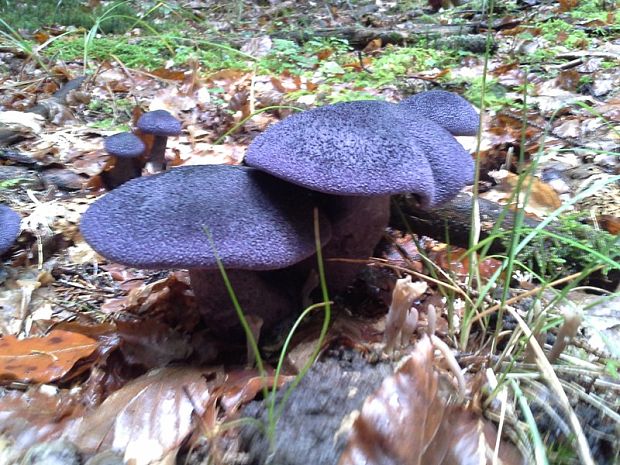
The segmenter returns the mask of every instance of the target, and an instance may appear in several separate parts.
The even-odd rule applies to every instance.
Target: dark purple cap
[[[138,119],[136,126],[144,133],[160,136],[175,136],[181,133],[181,125],[180,121],[173,117],[170,113],[165,110],[157,110],[145,113]]]
[[[413,110],[418,114],[427,118],[438,124],[456,136],[471,136],[477,134],[479,126],[479,116],[472,104],[458,94],[441,90],[434,90],[413,95],[399,103]]]
[[[100,254],[115,262],[143,268],[216,268],[216,259],[204,228],[208,228],[213,238],[217,252],[225,267],[232,269],[259,270],[279,269],[301,261],[315,252],[313,220],[313,200],[310,192],[252,168],[226,165],[183,166],[155,175],[132,180],[95,201],[83,215],[80,228],[87,242]],[[321,215],[320,220],[323,245],[330,238],[330,227],[327,219]]]
[[[271,126],[253,141],[246,154],[246,163],[283,179],[313,190],[331,194],[369,196],[402,193],[413,193],[419,196],[423,206],[432,206],[447,200],[473,179],[473,159],[448,131],[426,118],[413,114],[404,106],[378,101],[358,101],[325,106],[293,115]]]
[[[123,157],[137,157],[143,154],[146,147],[142,140],[137,136],[128,132],[120,133],[105,138],[104,143],[104,147],[107,153],[114,156]]]
[[[15,212],[6,205],[0,204],[0,254],[2,254],[10,248],[19,234],[21,218],[19,214]]]

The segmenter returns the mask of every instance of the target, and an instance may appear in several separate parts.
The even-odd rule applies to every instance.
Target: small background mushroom
[[[153,135],[154,139],[147,165],[147,169],[151,172],[158,172],[166,169],[165,151],[168,137],[180,135],[181,131],[181,122],[175,118],[165,110],[157,110],[145,113],[137,120],[136,127],[143,133]]]
[[[107,153],[113,157],[113,166],[102,173],[102,177],[107,188],[112,189],[121,185],[129,180],[140,176],[142,171],[142,164],[139,158],[145,151],[145,145],[139,137],[129,132],[124,132],[107,137],[104,142],[104,147]]]

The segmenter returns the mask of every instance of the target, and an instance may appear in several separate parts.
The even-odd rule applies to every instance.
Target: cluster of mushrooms
[[[111,165],[102,174],[104,183],[108,189],[113,189],[134,178],[140,177],[144,168],[151,173],[162,171],[166,169],[165,151],[168,137],[179,135],[181,131],[181,123],[168,112],[164,110],[155,110],[144,114],[139,118],[136,124],[138,131],[143,134],[149,134],[153,136],[153,144],[147,154],[146,146],[138,135],[128,132],[118,133],[105,139],[104,148],[110,156]]]
[[[262,320],[263,329],[272,327],[285,317],[300,311],[310,290],[317,285],[313,211],[319,211],[320,239],[330,293],[342,292],[352,281],[360,265],[329,259],[368,259],[388,225],[390,195],[406,193],[416,195],[422,207],[431,208],[453,197],[473,179],[474,164],[471,156],[453,136],[477,134],[479,117],[472,105],[454,92],[432,91],[415,95],[396,104],[380,101],[360,101],[329,105],[295,114],[269,127],[252,142],[247,151],[243,166],[221,165],[183,166],[166,170],[164,154],[167,136],[180,133],[180,124],[165,112],[147,112],[137,124],[141,131],[157,134],[148,162],[157,174],[139,177],[142,165],[125,161],[142,155],[145,149],[140,139],[130,133],[108,137],[105,148],[116,157],[110,183],[115,188],[94,202],[84,214],[80,226],[84,238],[99,253],[110,260],[136,268],[189,268],[191,284],[199,307],[209,326],[224,335],[238,331],[239,323],[216,262],[221,260],[244,313]]]

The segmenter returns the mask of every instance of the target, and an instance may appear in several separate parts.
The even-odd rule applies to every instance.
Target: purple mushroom
[[[20,215],[5,205],[0,204],[0,255],[4,254],[12,245],[19,234],[20,230],[20,225],[21,219]]]
[[[314,254],[313,213],[314,201],[310,192],[252,168],[226,165],[177,167],[164,173],[132,180],[94,202],[82,217],[80,228],[87,242],[100,254],[112,261],[139,268],[189,268],[192,287],[204,318],[213,329],[238,332],[239,322],[217,266],[216,252],[226,270],[240,304],[246,314],[261,317],[264,327],[271,327],[285,316],[300,310],[303,282],[287,281],[286,273],[275,272],[299,262]],[[319,218],[323,245],[330,237],[329,222],[322,214]],[[211,235],[215,249],[211,245],[206,230]]]
[[[400,105],[404,106],[412,110],[417,114],[425,117],[438,124],[455,136],[472,136],[477,134],[479,126],[480,118],[473,105],[458,94],[441,90],[434,90],[416,94],[400,102]]]
[[[145,151],[145,145],[139,137],[129,132],[123,132],[107,137],[104,142],[104,147],[107,153],[111,155],[114,159],[114,166],[102,174],[103,179],[105,184],[108,189],[116,188],[129,180],[140,176],[142,169],[139,158]]]
[[[359,101],[325,106],[293,115],[270,127],[253,141],[246,154],[245,163],[300,186],[331,195],[325,196],[324,208],[332,224],[332,239],[322,252],[325,258],[368,258],[379,241],[388,223],[390,194],[411,193],[417,196],[423,207],[431,208],[455,196],[465,184],[472,183],[474,166],[472,158],[448,131],[436,123],[410,110],[406,105],[375,101]],[[350,284],[360,267],[348,263],[326,262],[326,268],[331,291],[339,292]]]
[[[147,166],[151,172],[161,171],[166,169],[165,152],[168,137],[180,135],[181,131],[181,122],[175,118],[165,110],[157,110],[145,113],[138,119],[136,126],[143,134],[153,134],[154,140]]]

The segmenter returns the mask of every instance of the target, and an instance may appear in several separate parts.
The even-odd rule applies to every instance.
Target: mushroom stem
[[[146,165],[147,171],[150,173],[154,173],[166,170],[166,165],[165,152],[167,144],[167,136],[154,135],[154,140],[149,159]]]
[[[577,333],[582,320],[582,316],[578,310],[570,307],[565,313],[564,318],[564,322],[558,331],[557,337],[547,358],[552,363],[556,361]]]
[[[264,271],[226,270],[226,274],[238,302],[245,316],[257,317],[261,319],[265,328],[271,328],[277,323],[298,309],[298,303],[286,284],[279,284],[274,279],[274,272]],[[201,269],[190,269],[190,277],[191,285],[203,319],[208,326],[215,329],[222,334],[239,334],[241,327],[235,308],[219,270]]]
[[[375,248],[381,239],[389,222],[390,210],[390,195],[372,197],[350,196],[338,196],[326,195],[324,204],[326,213],[332,222],[332,239],[323,249],[323,257],[325,261],[325,271],[330,291],[336,293],[344,291],[348,286],[352,284],[357,274],[364,266],[354,263],[346,263],[329,260],[338,258],[355,259],[367,259],[371,257]],[[311,258],[316,261],[315,257]]]
[[[102,173],[103,180],[108,189],[113,189],[121,185],[130,180],[140,176],[141,174],[141,170],[137,164],[135,159],[131,158],[114,156],[114,164],[112,168]]]

